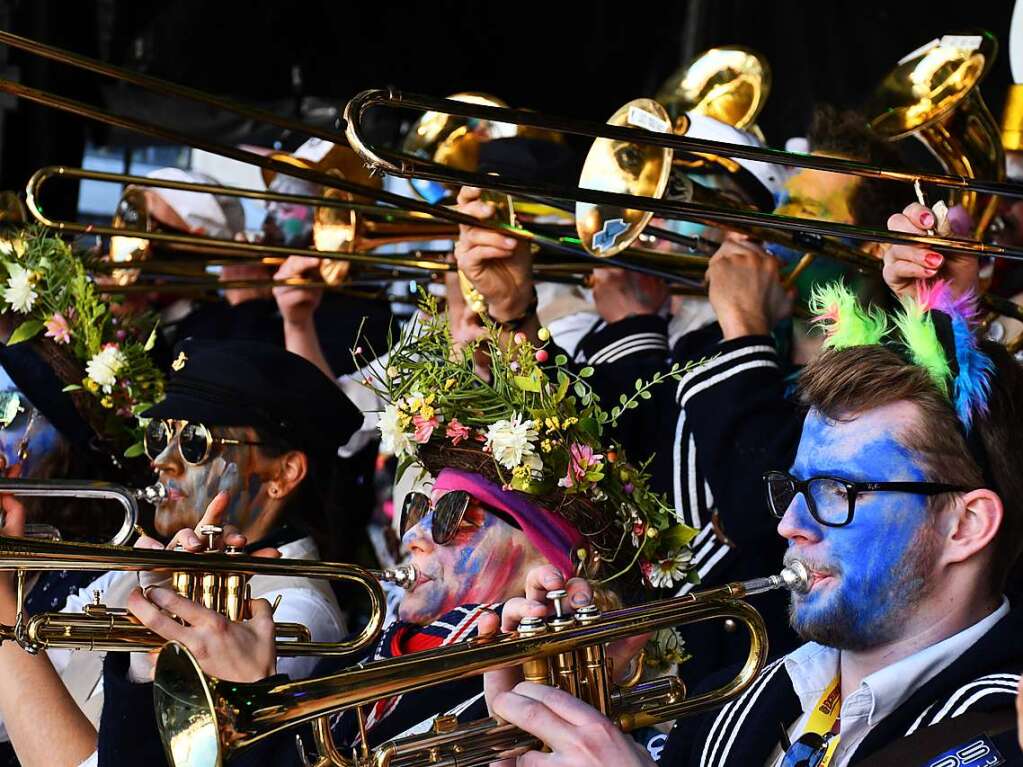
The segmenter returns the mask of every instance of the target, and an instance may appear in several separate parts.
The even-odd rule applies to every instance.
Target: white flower
[[[692,551],[687,548],[673,554],[669,554],[666,558],[653,562],[648,574],[648,578],[652,586],[656,588],[667,588],[684,579],[692,558]]]
[[[115,345],[109,344],[90,359],[86,367],[87,376],[102,387],[104,391],[109,393],[112,387],[116,382],[118,373],[126,363],[124,355]]]
[[[403,416],[394,405],[387,405],[379,418],[378,425],[381,435],[381,452],[399,456],[404,454],[411,456],[415,454],[415,446],[402,426],[402,422],[407,420],[407,416]]]
[[[523,463],[524,459],[529,458],[528,467],[543,466],[537,455],[534,461],[535,449],[533,442],[538,436],[532,420],[522,421],[520,414],[515,414],[511,420],[503,419],[488,426],[486,437],[486,445],[497,462],[506,468],[513,469]]]
[[[10,276],[3,296],[5,300],[15,310],[22,313],[26,313],[31,310],[38,296],[33,286],[32,273],[17,264],[9,264],[9,270]]]

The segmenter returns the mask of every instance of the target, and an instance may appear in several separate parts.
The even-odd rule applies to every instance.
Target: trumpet
[[[121,525],[107,543],[116,546],[127,544],[140,528],[138,500],[142,500],[155,505],[168,496],[166,487],[159,483],[135,490],[117,484],[105,482],[55,479],[39,480],[15,478],[0,478],[0,494],[28,497],[55,497],[89,499],[104,499],[116,501],[121,504],[124,514]],[[25,537],[60,541],[63,536],[58,527],[49,523],[31,522],[25,525]],[[6,514],[0,508],[0,528],[6,524]]]
[[[153,694],[159,729],[169,761],[176,767],[214,767],[237,751],[289,727],[315,719],[321,751],[326,751],[318,765],[357,767],[437,763],[480,766],[535,746],[534,738],[492,720],[461,726],[442,718],[432,734],[388,743],[371,752],[365,748],[352,761],[342,756],[326,732],[325,714],[352,709],[359,710],[372,701],[478,675],[491,670],[522,663],[526,679],[555,684],[587,701],[626,730],[674,719],[725,703],[748,688],[765,663],[768,651],[766,629],[760,614],[743,599],[782,587],[805,593],[811,583],[808,569],[796,561],[779,574],[600,614],[595,604],[581,608],[573,615],[564,614],[559,602],[566,592],[550,592],[557,615],[550,620],[525,620],[515,632],[361,665],[330,676],[294,682],[231,683],[204,676],[195,658],[182,646],[171,642],[159,653]],[[727,617],[746,627],[751,641],[746,663],[732,681],[704,694],[687,699],[681,679],[669,676],[624,689],[613,689],[604,646],[613,641],[649,631]]]
[[[385,600],[380,583],[389,582],[408,588],[418,577],[411,565],[379,572],[341,563],[252,557],[231,546],[221,552],[213,548],[214,540],[223,530],[215,526],[203,526],[197,531],[209,539],[205,553],[137,549],[128,547],[0,537],[0,570],[15,570],[18,610],[14,626],[0,626],[0,640],[14,641],[31,653],[54,648],[112,651],[145,651],[160,648],[165,642],[124,610],[103,605],[100,596],[80,614],[46,613],[30,616],[24,613],[25,578],[32,571],[79,570],[150,571],[167,572],[172,588],[180,595],[236,621],[245,618],[249,599],[248,576],[259,575],[305,577],[357,584],[369,598],[370,621],[356,637],[340,642],[310,642],[307,628],[297,624],[280,624],[275,628],[279,655],[319,655],[342,656],[362,653],[378,639],[385,617]]]

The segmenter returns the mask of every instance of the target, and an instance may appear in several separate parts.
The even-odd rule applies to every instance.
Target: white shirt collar
[[[946,668],[985,634],[1010,611],[1008,600],[1003,597],[1000,606],[989,615],[971,626],[939,642],[883,668],[863,679],[859,688],[843,701],[842,710],[843,726],[847,718],[866,716],[868,726],[872,728],[905,701],[917,690]],[[811,642],[801,646],[785,657],[784,664],[804,712],[810,710],[818,701],[827,687],[838,674],[840,650]]]

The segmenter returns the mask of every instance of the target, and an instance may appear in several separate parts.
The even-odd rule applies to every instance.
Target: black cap
[[[94,432],[79,413],[68,393],[63,391],[64,385],[52,368],[34,348],[27,342],[9,346],[0,344],[0,363],[20,391],[29,401],[72,445],[80,448],[88,446],[94,436]]]
[[[513,137],[482,142],[479,149],[478,171],[482,173],[492,173],[522,180],[545,182],[576,186],[581,167],[578,156],[569,145],[540,139],[523,137]]]
[[[335,454],[362,425],[363,415],[336,383],[310,362],[278,346],[254,341],[186,339],[175,347],[165,398],[142,414],[146,418],[191,420],[211,426],[251,426],[281,439],[290,447],[318,455]]]

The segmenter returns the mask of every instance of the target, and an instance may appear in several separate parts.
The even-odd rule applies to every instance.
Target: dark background
[[[716,44],[741,43],[763,52],[773,69],[773,91],[759,122],[770,143],[781,147],[787,137],[800,134],[815,101],[856,106],[900,57],[936,36],[978,26],[996,33],[1002,50],[982,90],[995,117],[999,116],[1010,77],[1006,47],[1012,0],[976,0],[972,3],[912,0],[897,1],[701,0],[606,2],[395,2],[188,0],[160,3],[131,0],[0,0],[0,26],[16,33],[205,90],[293,113],[313,98],[339,106],[360,89],[389,85],[439,96],[467,89],[494,93],[514,106],[602,120],[628,99],[654,93],[660,83],[693,54]],[[251,131],[207,110],[152,97],[25,54],[0,48],[0,67],[25,84],[104,104],[142,118],[224,139],[298,145],[300,138]],[[93,142],[123,144],[134,139],[43,108],[7,101],[0,126],[0,188],[21,188],[31,171],[55,161],[78,165],[87,135]]]

